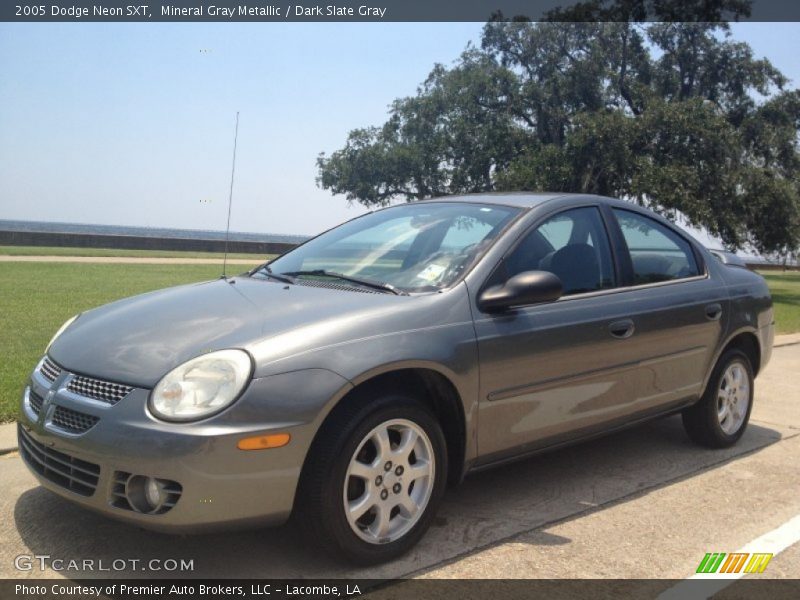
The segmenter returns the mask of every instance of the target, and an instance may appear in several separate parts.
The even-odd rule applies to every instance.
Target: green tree
[[[731,39],[728,24],[716,22],[531,22],[498,20],[485,25],[480,48],[469,46],[451,69],[437,64],[414,96],[394,101],[385,125],[351,131],[343,149],[318,157],[318,185],[365,205],[385,205],[397,197],[410,201],[441,195],[498,190],[546,190],[595,193],[626,198],[673,217],[678,210],[694,225],[705,227],[733,249],[750,244],[762,252],[790,252],[800,243],[800,161],[798,153],[800,91],[786,89],[787,79],[767,60],[755,58],[749,45]],[[591,12],[601,3],[590,2],[579,9]],[[640,10],[641,2],[628,2],[629,8]]]

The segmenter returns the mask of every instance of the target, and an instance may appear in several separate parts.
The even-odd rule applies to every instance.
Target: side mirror
[[[501,312],[512,307],[557,300],[563,293],[563,285],[559,277],[549,271],[525,271],[512,277],[503,284],[490,287],[484,290],[478,298],[478,307],[485,312]]]

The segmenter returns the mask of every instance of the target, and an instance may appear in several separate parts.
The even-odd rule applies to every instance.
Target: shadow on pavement
[[[751,423],[736,448],[709,451],[692,445],[684,434],[679,417],[669,417],[607,437],[469,476],[460,487],[448,491],[433,527],[418,546],[398,561],[367,569],[356,569],[337,563],[309,547],[292,526],[236,533],[195,536],[174,536],[144,531],[82,509],[39,487],[23,493],[14,505],[14,518],[20,537],[31,554],[49,554],[52,558],[101,560],[108,569],[116,559],[193,559],[194,572],[167,573],[138,570],[61,573],[70,577],[175,577],[324,578],[332,577],[397,578],[476,551],[509,537],[558,521],[575,518],[585,511],[601,510],[604,505],[622,501],[694,476],[780,441],[781,432]],[[572,540],[542,532],[534,538],[544,545],[570,544]]]

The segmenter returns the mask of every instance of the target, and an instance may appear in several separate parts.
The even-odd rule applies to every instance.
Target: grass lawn
[[[107,256],[134,257],[162,257],[185,258],[200,258],[223,259],[223,253],[182,251],[156,250],[121,249],[91,248],[23,246],[0,246],[0,255],[19,256],[82,256],[103,257]],[[251,259],[255,262],[265,261],[275,255],[248,254],[244,253],[229,253],[228,258],[245,259]]]
[[[174,285],[218,278],[220,268],[215,265],[157,265],[58,263],[0,263],[0,348],[4,349],[0,368],[0,423],[16,418],[19,398],[31,370],[41,356],[49,339],[66,319],[84,310],[128,296]],[[778,333],[800,332],[800,272],[764,272],[774,298]]]
[[[775,271],[763,271],[761,273],[767,281],[771,291],[775,310],[776,329],[778,334],[800,332],[800,272],[796,271],[779,272]]]
[[[16,418],[19,399],[30,372],[43,353],[48,341],[64,321],[77,313],[124,297],[174,285],[218,278],[220,268],[215,265],[164,265],[37,263],[0,263],[0,346],[2,353],[0,364],[0,423]]]

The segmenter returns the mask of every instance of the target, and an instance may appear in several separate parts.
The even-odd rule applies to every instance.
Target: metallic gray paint
[[[98,491],[90,498],[79,497],[40,477],[41,484],[75,502],[145,527],[168,530],[191,530],[281,522],[290,514],[300,473],[310,445],[325,417],[350,390],[376,376],[401,369],[428,369],[449,380],[459,395],[466,434],[464,464],[451,466],[466,471],[587,437],[686,406],[699,398],[716,360],[730,340],[743,333],[754,335],[759,343],[761,368],[769,359],[773,334],[771,299],[763,277],[721,263],[692,241],[705,273],[686,280],[593,292],[493,315],[479,311],[477,297],[496,266],[526,231],[553,213],[580,205],[617,206],[654,216],[628,203],[594,196],[558,194],[481,194],[434,201],[508,204],[526,209],[461,280],[442,292],[400,296],[339,291],[243,277],[178,287],[130,298],[85,312],[56,340],[49,351],[52,359],[71,372],[135,386],[137,390],[114,406],[75,397],[64,389],[63,377],[54,384],[56,402],[102,418],[95,427],[80,436],[66,436],[45,428],[26,408],[21,423],[37,441],[102,466]],[[207,351],[238,347],[250,353],[255,363],[254,379],[234,405],[201,422],[181,424],[160,422],[147,412],[148,391],[172,368]],[[164,515],[144,515],[112,507],[107,498],[114,469],[179,481],[185,490],[176,507]],[[245,452],[235,448],[239,438],[270,432],[290,432],[292,442],[279,449]],[[636,327],[630,338],[619,339],[609,334],[609,324],[630,319]],[[34,371],[29,386],[40,395],[47,394],[49,383]],[[704,312],[708,304],[720,304],[723,317],[711,321]]]

